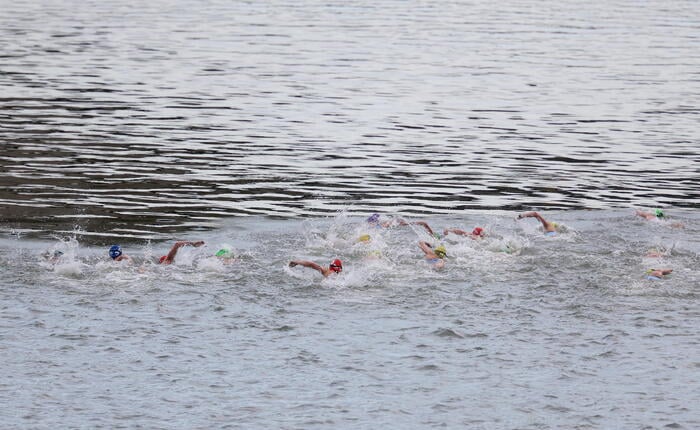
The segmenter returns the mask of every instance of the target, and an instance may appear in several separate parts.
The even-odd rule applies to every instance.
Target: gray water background
[[[695,1],[578,1],[432,2],[409,1],[305,2],[154,1],[134,6],[131,2],[1,2],[0,22],[0,202],[5,223],[17,228],[72,230],[77,224],[85,230],[141,237],[214,226],[220,218],[239,215],[326,216],[346,208],[356,213],[459,214],[467,210],[545,208],[608,208],[636,206],[698,207],[698,126],[700,99],[700,21]]]
[[[0,425],[5,428],[301,428],[652,429],[699,428],[698,250],[700,60],[698,7],[695,1],[603,2],[310,2],[0,2],[0,405]],[[375,211],[429,221],[435,228],[484,226],[492,236],[485,242],[449,239],[447,269],[436,273],[423,263],[417,240],[433,240],[418,228],[373,231],[370,248],[353,243],[364,230],[363,217]],[[336,256],[345,260],[345,274],[325,282],[313,271],[285,267],[290,258],[307,258],[325,264]],[[535,208],[569,228],[558,238],[544,238],[535,220],[514,221],[516,211]],[[153,263],[177,239],[203,239],[206,247],[181,251],[176,265],[164,268]],[[664,207],[671,220],[647,222],[634,217],[632,207]],[[105,249],[118,241],[136,260],[134,265],[113,265]],[[240,259],[227,267],[210,256],[225,244],[235,247]],[[672,276],[658,283],[642,279],[646,268],[673,267]],[[58,250],[65,254],[56,265],[40,255]],[[644,257],[652,247],[666,251],[661,258]],[[383,253],[379,262],[364,259],[371,249]],[[511,244],[514,254],[499,252]]]
[[[0,397],[5,428],[307,428],[642,429],[697,428],[700,374],[699,348],[700,220],[696,212],[681,211],[675,215],[687,228],[672,228],[667,222],[637,220],[629,211],[568,211],[551,214],[568,232],[547,239],[534,219],[516,221],[509,213],[430,219],[433,228],[483,226],[492,235],[483,242],[449,236],[444,240],[449,256],[445,269],[437,273],[424,262],[416,241],[430,239],[422,228],[368,229],[362,219],[340,216],[332,220],[279,221],[244,218],[230,220],[225,227],[193,236],[206,242],[203,248],[183,248],[173,266],[160,267],[154,261],[169,248],[169,243],[132,244],[123,248],[136,262],[131,265],[111,263],[106,247],[84,246],[69,236],[51,242],[13,238],[0,241],[0,265],[3,271],[0,322]],[[314,270],[287,267],[288,260],[302,258],[326,265],[333,257],[344,260],[344,274],[325,280]],[[224,243],[236,249],[238,261],[224,266],[212,256]],[[644,280],[644,271],[650,267],[673,267],[675,273],[661,281]],[[55,266],[40,257],[44,251],[62,250],[65,254]],[[369,245],[355,243],[357,237],[368,230],[373,238]],[[644,257],[651,247],[666,251],[662,258]],[[373,250],[382,253],[379,261],[366,258]],[[514,253],[499,252],[510,243]]]

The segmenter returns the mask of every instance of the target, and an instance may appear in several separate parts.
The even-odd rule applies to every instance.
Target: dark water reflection
[[[242,215],[299,216],[326,215],[347,207],[352,212],[389,211],[407,214],[454,214],[468,209],[603,208],[634,206],[697,207],[700,202],[698,128],[700,110],[698,28],[693,1],[651,2],[641,7],[625,2],[595,2],[582,9],[563,3],[508,2],[497,9],[487,3],[359,2],[274,2],[254,3],[159,1],[137,6],[124,2],[92,2],[60,5],[4,3],[0,22],[0,149],[0,202],[3,225],[50,230],[76,225],[90,231],[135,234],[204,228],[222,217]]]

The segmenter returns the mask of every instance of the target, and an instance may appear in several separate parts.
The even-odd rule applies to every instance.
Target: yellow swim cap
[[[368,242],[371,240],[371,236],[368,234],[363,234],[358,238],[357,242]]]
[[[446,249],[443,245],[439,245],[441,246],[436,247],[434,251],[437,256],[441,258],[447,257],[446,256]]]

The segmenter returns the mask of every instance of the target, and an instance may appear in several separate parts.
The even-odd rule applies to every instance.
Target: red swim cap
[[[167,258],[167,256],[165,255],[163,256],[161,256],[159,260],[159,264],[162,264]]]
[[[483,234],[483,229],[480,227],[475,227],[472,232],[473,235],[478,236],[482,236]]]
[[[339,273],[342,271],[342,264],[341,260],[337,259],[336,259],[330,264],[329,269],[334,272]]]

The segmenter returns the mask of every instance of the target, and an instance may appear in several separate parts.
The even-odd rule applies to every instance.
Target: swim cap
[[[337,259],[336,259],[330,264],[329,269],[332,271],[336,273],[340,273],[342,270],[342,264],[341,260]]]
[[[228,249],[222,248],[215,254],[216,257],[227,258],[232,258],[234,257],[232,252]]]
[[[440,233],[434,232],[433,235],[437,240],[442,239],[442,235]]]
[[[120,246],[118,245],[113,245],[109,250],[109,254],[112,259],[115,259],[122,255],[122,250]]]
[[[161,264],[167,259],[167,255],[163,255],[165,256],[161,256],[159,260],[159,264]]]
[[[378,213],[374,213],[369,217],[367,218],[367,222],[369,223],[373,223],[378,222],[380,216]]]
[[[656,209],[655,212],[656,217],[661,218],[662,218],[666,215],[664,213],[661,209]]]
[[[439,245],[441,246],[436,247],[434,251],[437,256],[441,258],[445,258],[446,256],[446,249],[443,245]]]
[[[371,240],[371,236],[368,234],[364,234],[360,236],[357,241],[360,242],[368,242]]]
[[[475,227],[472,232],[472,235],[478,236],[482,236],[483,234],[483,229],[480,227]]]
[[[63,251],[55,250],[52,257],[57,258],[63,255],[65,253],[61,252]]]

